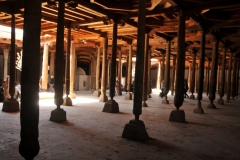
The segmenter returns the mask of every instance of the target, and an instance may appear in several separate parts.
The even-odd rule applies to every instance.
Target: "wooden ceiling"
[[[192,59],[192,50],[196,50],[200,49],[201,31],[203,27],[207,30],[206,41],[206,51],[207,57],[211,58],[214,37],[220,38],[219,48],[220,58],[224,45],[228,46],[227,53],[233,52],[238,53],[240,50],[240,0],[147,0],[146,32],[150,37],[150,44],[152,52],[152,57],[160,59],[167,47],[166,39],[171,40],[171,54],[176,55],[177,47],[178,13],[181,8],[186,12],[186,58],[190,63]],[[89,62],[96,51],[96,46],[102,44],[102,36],[107,36],[109,39],[108,53],[111,57],[111,44],[113,25],[115,19],[117,19],[118,27],[118,44],[119,50],[123,51],[123,58],[127,57],[129,44],[133,44],[134,53],[136,52],[137,34],[138,10],[138,0],[66,0],[65,19],[66,28],[71,21],[72,37],[76,45],[76,52],[80,62]],[[41,43],[51,43],[52,49],[55,47],[57,27],[57,2],[54,6],[55,0],[42,0],[42,7],[41,38]],[[24,7],[23,9],[24,0],[0,0],[0,25],[11,26],[11,13],[14,7],[14,13],[16,17],[16,28],[22,29],[24,21]],[[5,45],[11,42],[5,39],[0,39],[0,45]],[[67,40],[67,27],[65,30],[65,37]],[[21,41],[16,42],[21,44]]]

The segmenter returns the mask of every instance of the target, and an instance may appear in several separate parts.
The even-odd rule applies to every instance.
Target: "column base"
[[[2,111],[5,112],[16,112],[20,110],[19,107],[20,109],[19,104],[19,102],[15,99],[8,99],[4,101],[3,104]]]
[[[118,113],[119,112],[119,108],[118,103],[114,100],[108,100],[105,104],[102,112],[114,113]]]
[[[125,100],[132,100],[132,94],[129,92],[127,92],[125,96]]]
[[[64,100],[63,105],[68,106],[72,106],[72,101],[70,97],[68,97],[64,98]]]
[[[94,91],[93,94],[93,96],[95,96],[99,97],[101,94],[101,92],[99,91]]]
[[[122,95],[122,91],[121,90],[117,90],[118,96],[121,96]]]
[[[148,98],[152,98],[152,97],[149,93]]]
[[[57,109],[54,109],[51,113],[50,121],[57,122],[62,122],[66,121],[66,111],[64,111],[64,110],[60,108],[61,109],[55,108]]]
[[[224,105],[224,101],[221,97],[220,99],[219,97],[218,104],[223,105]]]
[[[190,95],[189,99],[195,99],[195,97],[192,93],[192,95]]]
[[[71,93],[70,91],[69,97],[72,99],[76,98],[76,94],[73,90]]]
[[[185,114],[184,110],[173,110],[170,115],[169,121],[175,122],[179,122],[184,123],[185,121]]]
[[[142,103],[142,107],[148,107],[147,103],[145,101]]]
[[[212,103],[211,103],[206,107],[209,108],[214,108],[215,110],[216,106]]]
[[[107,102],[108,101],[108,97],[104,94],[101,94],[99,98],[99,102]]]
[[[145,127],[144,122],[140,120],[139,121],[133,120],[129,120],[131,121],[127,124],[126,124],[122,134],[122,138],[130,139],[136,141],[145,141],[149,139],[149,137]]]
[[[193,112],[194,113],[204,114],[204,111],[201,105],[201,102],[198,101],[196,105],[197,109],[196,107]]]
[[[161,101],[163,102],[161,103],[165,104],[169,104],[169,101],[166,99],[165,99]]]

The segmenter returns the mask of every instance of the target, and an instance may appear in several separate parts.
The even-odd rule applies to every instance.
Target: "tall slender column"
[[[173,59],[172,75],[171,88],[171,95],[174,95],[175,85],[175,77],[176,63],[176,57],[174,54]]]
[[[42,70],[42,88],[40,88],[44,91],[48,90],[47,89],[48,79],[48,56],[49,46],[46,42],[44,45],[43,54]]]
[[[148,72],[147,70],[148,74],[148,81],[147,79],[148,83],[148,98],[151,98],[151,95],[150,95],[152,92],[152,88],[151,90],[152,85],[151,76],[151,49],[149,49],[148,60]]]
[[[225,81],[225,73],[226,59],[226,55],[227,47],[224,47],[223,51],[222,64],[221,77],[220,84],[219,93],[219,97],[220,97],[218,101],[218,104],[224,105],[224,100],[222,98],[224,95]]]
[[[239,86],[239,74],[240,64],[240,60],[239,62],[240,58],[238,54],[237,62],[237,66],[236,79],[236,98],[238,98],[238,94],[239,88],[238,90]]]
[[[164,95],[165,99],[161,101],[163,102],[161,103],[168,104],[169,104],[169,101],[167,99],[167,95],[169,91],[170,81],[170,59],[171,45],[171,41],[167,40],[167,44],[166,59],[166,64],[164,74],[165,72],[164,79]]]
[[[125,96],[125,100],[132,100],[132,94],[130,92],[131,88],[131,84],[132,76],[131,77],[132,73],[132,45],[129,45],[129,54],[128,59],[129,57],[128,62],[128,70],[127,74],[128,72],[127,87],[127,92]]]
[[[197,50],[193,50],[192,56],[193,60],[192,67],[193,65],[191,77],[190,90],[191,94],[189,98],[190,99],[195,99],[194,93],[195,85],[195,79],[196,73],[195,75],[196,63],[196,58]]]
[[[207,79],[206,84],[207,82],[206,89],[206,95],[210,94],[209,93],[210,80],[209,79],[210,75],[209,77],[210,70],[210,66],[211,60],[212,59],[208,58],[208,63],[207,70],[206,81]]]
[[[191,83],[192,68],[193,68],[192,66],[193,66],[193,63],[192,62],[189,62],[189,67],[188,67],[188,82],[187,83],[188,83],[188,86],[190,86]],[[191,89],[188,89],[188,91]],[[189,87],[190,88],[190,87]]]
[[[91,76],[91,81],[92,79],[91,84],[92,87],[91,88],[94,95],[94,91],[96,90],[96,67],[97,57],[97,53],[94,53],[94,54],[91,60],[92,65]]]
[[[230,99],[231,87],[231,79],[232,65],[232,54],[234,53],[230,53],[229,60],[228,70],[227,85],[227,93],[226,100],[228,103]]]
[[[14,98],[15,90],[15,70],[16,72],[15,65],[16,53],[15,36],[15,17],[13,13],[12,12],[11,32],[11,45],[10,62],[10,82],[5,81],[7,82],[4,83],[9,83],[7,88],[5,89],[9,89],[10,97],[11,97],[10,99],[6,99],[3,103],[2,111],[7,112],[14,112],[19,111],[19,102]],[[8,95],[8,90],[7,93]]]
[[[142,106],[144,107],[148,107],[147,102],[146,104],[147,98],[147,88],[148,72],[147,74],[148,68],[148,62],[149,46],[149,35],[147,34],[145,34],[145,40],[144,55],[144,63],[143,78],[143,86],[142,101],[143,101]]]
[[[100,50],[101,52],[100,47],[99,45],[97,48],[97,58],[96,73],[96,82],[95,80],[96,84],[96,89],[93,93],[93,95],[99,97],[101,93],[99,90],[99,86],[100,76],[100,62],[101,54]]]
[[[236,95],[236,77],[237,63],[237,56],[238,55],[234,54],[234,58],[232,59],[234,59],[233,66],[233,73],[232,77],[231,90],[231,96],[233,100],[234,100],[234,99]]]
[[[107,38],[103,38],[103,48],[102,63],[102,71],[101,86],[101,94],[99,98],[99,102],[105,102],[109,99],[108,98],[106,95],[106,81],[107,77],[106,74],[107,58],[107,54],[108,40]]]
[[[20,134],[21,140],[19,146],[19,154],[26,159],[33,159],[39,153],[40,147],[38,139],[39,133],[38,129],[39,121],[39,103],[38,105],[39,97],[39,87],[40,65],[40,42],[41,20],[41,10],[42,0],[36,0],[32,1],[24,1],[24,8],[23,45],[22,67],[21,86],[21,102],[20,119],[21,129]]]
[[[76,66],[76,55],[74,41],[71,41],[71,45],[70,58],[70,93],[69,97],[72,98],[76,98],[76,94],[74,90],[75,73],[76,69],[75,64]]]
[[[213,103],[213,102],[215,98],[216,91],[217,75],[218,59],[218,39],[216,39],[213,43],[213,48],[212,59],[211,74],[210,81],[209,92],[209,96],[210,104],[206,107],[211,108],[216,108],[216,107]]]
[[[162,55],[161,65],[160,78],[160,85],[162,81],[163,79],[164,81],[164,77],[165,73],[164,74],[165,70],[165,51]]]
[[[69,23],[68,31],[67,46],[66,56],[65,71],[65,76],[66,92],[66,97],[64,99],[63,105],[70,106],[72,106],[72,101],[70,97],[69,98],[70,88],[70,58],[71,42],[71,24]]]
[[[50,51],[50,76],[54,75],[54,67],[55,55],[55,51]]]
[[[107,75],[108,79],[107,88],[110,89],[110,84],[111,78],[110,80],[111,66],[111,59],[112,58],[108,57],[108,71]]]
[[[206,33],[204,28],[202,31],[200,49],[200,62],[199,62],[200,64],[198,72],[199,73],[198,80],[198,84],[197,97],[198,103],[197,101],[196,107],[193,112],[196,113],[198,113],[203,114],[204,112],[204,111],[201,104],[202,96],[203,92],[203,88],[204,72],[205,54],[205,39]]]
[[[156,80],[157,86],[157,90],[160,90],[160,86],[161,78],[160,80],[161,67],[161,63],[159,59],[158,64],[157,75]]]
[[[122,95],[121,87],[122,73],[122,52],[120,51],[118,52],[119,54],[118,69],[118,88],[117,89],[118,95]]]
[[[174,100],[174,104],[176,108],[176,110],[173,110],[170,115],[169,121],[180,122],[185,122],[185,113],[183,110],[179,110],[180,107],[182,106],[184,98],[184,86],[183,88],[184,82],[184,72],[181,70],[185,68],[185,16],[183,10],[180,10],[179,13],[179,17],[178,22],[179,20],[178,27],[178,40],[177,45],[178,43],[177,54],[177,61],[176,80],[176,89]]]
[[[54,82],[55,92],[54,101],[57,107],[56,109],[51,112],[50,122],[51,121],[58,122],[62,122],[66,121],[66,111],[65,111],[59,107],[63,104],[63,90],[64,66],[63,67],[64,61],[64,18],[65,2],[63,1],[59,1],[58,6],[58,14],[57,33],[56,44],[55,65],[55,69],[54,73],[55,83]]]
[[[145,33],[146,13],[146,0],[140,0],[142,1],[138,1],[138,20],[137,45],[136,62],[135,83],[133,109],[133,114],[135,115],[135,119],[130,121],[127,125],[126,123],[122,136],[123,138],[132,139],[132,140],[141,141],[149,139],[145,126],[143,121],[139,120],[139,116],[141,115],[142,111],[142,104],[141,106],[142,100],[142,92],[143,88],[142,87],[143,80],[144,58],[145,38]]]
[[[113,98],[115,95],[115,91],[116,73],[116,62],[117,44],[117,27],[118,25],[115,18],[114,22],[113,27],[112,47],[111,65],[110,83],[110,92],[109,96],[112,98],[106,102],[103,109],[103,112],[116,113],[120,112],[119,111],[119,107],[118,104]]]
[[[9,49],[4,49],[4,73],[3,78],[5,79],[7,77],[8,73],[8,61],[9,53]]]

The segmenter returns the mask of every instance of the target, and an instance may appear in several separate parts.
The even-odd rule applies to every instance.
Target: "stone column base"
[[[224,101],[221,97],[218,101],[218,104],[223,105],[224,105]]]
[[[215,109],[217,107],[212,103],[210,103],[207,107],[207,108],[211,108]]]
[[[69,97],[72,99],[76,98],[76,93],[73,91],[74,92],[70,92]]]
[[[101,94],[99,98],[99,102],[107,102],[108,101],[108,97],[104,94]]]
[[[99,97],[101,94],[101,92],[99,91],[94,91],[93,94],[93,96],[95,96]]]
[[[57,122],[62,122],[66,121],[66,111],[64,111],[64,110],[60,108],[61,109],[55,108],[57,109],[54,109],[51,113],[50,121]]]
[[[204,114],[204,111],[202,107],[201,106],[201,102],[198,101],[196,105],[197,109],[196,107],[193,112],[194,113]]]
[[[68,97],[64,98],[64,100],[63,105],[68,106],[72,106],[72,101],[70,97]]]
[[[161,101],[163,102],[161,103],[165,104],[169,104],[169,101],[166,99],[165,99]]]
[[[173,110],[170,115],[169,121],[175,122],[179,122],[184,123],[185,121],[185,114],[184,110]]]
[[[132,100],[132,94],[129,92],[127,92],[125,96],[125,100]]]
[[[189,99],[195,99],[195,97],[192,93],[192,95],[190,95]]]
[[[148,107],[147,103],[145,101],[142,103],[142,107]]]
[[[152,97],[149,93],[148,98],[152,98]]]
[[[129,120],[131,121],[127,124],[126,124],[123,132],[122,135],[123,138],[130,139],[136,141],[145,141],[149,139],[149,137],[145,127],[144,122],[140,120],[139,121],[133,120]]]
[[[118,103],[114,100],[108,100],[105,104],[102,112],[114,113],[118,113],[119,112],[119,108]]]
[[[2,111],[5,112],[15,112],[19,111],[19,102],[15,99],[8,99],[4,101],[3,104]]]

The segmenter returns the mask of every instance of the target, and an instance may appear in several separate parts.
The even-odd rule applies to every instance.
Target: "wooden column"
[[[132,94],[130,93],[131,87],[132,73],[132,45],[129,45],[129,54],[128,59],[129,57],[128,62],[128,70],[127,74],[128,72],[127,87],[127,92],[125,96],[125,100],[132,100]]]
[[[54,89],[55,87],[55,92],[54,101],[57,107],[56,109],[51,112],[50,122],[51,121],[58,122],[62,122],[66,121],[66,112],[62,109],[60,107],[63,103],[63,87],[64,69],[64,65],[63,67],[64,61],[64,18],[65,2],[63,1],[59,1],[58,6],[58,14],[57,33],[56,43],[55,66],[55,72],[54,70],[55,75],[54,76],[55,80]]]
[[[176,57],[174,54],[173,58],[173,62],[172,73],[171,88],[171,95],[174,95],[175,85],[175,81],[176,67]]]
[[[144,65],[143,67],[144,61],[144,49],[145,47],[144,42],[145,38],[146,9],[146,0],[140,0],[142,1],[138,1],[138,20],[137,45],[136,62],[135,83],[134,97],[133,108],[133,114],[135,115],[135,119],[130,121],[127,125],[126,123],[122,136],[124,138],[135,140],[138,141],[143,141],[149,139],[145,126],[143,122],[144,121],[139,120],[139,116],[141,115],[142,111],[142,104],[141,106],[142,100],[142,95],[143,87],[142,89],[143,77],[143,73]]]
[[[165,72],[164,79],[164,100],[162,100],[162,103],[167,104],[169,104],[169,102],[167,98],[167,95],[169,91],[170,83],[170,59],[171,45],[171,41],[167,40],[167,44],[166,57],[166,62],[165,69],[164,74]]]
[[[66,56],[65,69],[65,77],[66,93],[65,92],[66,96],[64,99],[63,105],[70,106],[72,106],[72,101],[70,97],[69,98],[70,88],[70,58],[71,42],[71,27],[70,29],[71,24],[69,23],[68,31],[67,46]]]
[[[42,88],[40,88],[44,91],[47,91],[48,79],[48,58],[49,46],[46,42],[44,45],[43,54],[42,69]]]
[[[236,85],[237,87],[236,82],[236,78],[237,64],[237,56],[238,55],[234,54],[233,61],[233,73],[232,77],[231,90],[231,96],[234,101],[235,95],[236,97]]]
[[[101,94],[99,98],[99,102],[105,102],[109,99],[108,98],[106,95],[106,82],[107,76],[106,72],[107,73],[106,69],[108,68],[106,68],[107,64],[107,54],[108,44],[108,40],[105,36],[103,39],[103,48],[102,63],[102,71],[101,86]]]
[[[195,74],[196,66],[196,58],[197,50],[193,50],[192,56],[193,60],[192,65],[193,68],[192,69],[191,79],[190,88],[191,95],[190,95],[189,99],[195,99],[194,93],[195,87],[195,82],[196,72]]]
[[[71,41],[71,45],[70,60],[70,93],[69,97],[72,98],[76,98],[76,94],[74,90],[75,73],[76,69],[76,55],[74,41]],[[91,69],[92,71],[92,66]]]
[[[219,91],[219,97],[220,97],[218,101],[218,104],[224,105],[224,100],[221,98],[224,96],[225,80],[225,75],[226,59],[226,55],[227,47],[224,47],[223,51],[222,64],[221,77]]]
[[[54,67],[55,55],[55,51],[51,51],[50,49],[50,76],[53,76],[54,74]]]
[[[10,86],[4,89],[9,89],[10,99],[6,99],[3,103],[2,111],[7,112],[14,112],[19,111],[19,103],[15,98],[14,100],[15,88],[15,74],[16,68],[15,70],[16,56],[16,52],[15,35],[15,17],[13,13],[12,12],[11,32],[11,44],[10,61],[10,82],[5,81],[7,82],[4,83],[9,83],[8,86]],[[6,91],[6,92],[8,96],[8,91]]]
[[[115,95],[115,90],[116,74],[116,60],[117,44],[117,28],[118,24],[117,24],[116,20],[114,20],[113,29],[112,47],[112,53],[111,62],[111,66],[110,83],[110,95],[108,95],[112,98],[106,102],[103,109],[103,112],[116,113],[120,112],[119,111],[119,107],[118,104],[113,98]]]
[[[122,73],[122,54],[121,50],[118,52],[119,54],[118,69],[118,87],[117,91],[119,96],[122,95],[121,87]]]
[[[24,1],[24,8],[23,43],[22,71],[21,82],[21,102],[20,119],[21,129],[20,134],[21,140],[19,146],[19,154],[26,159],[33,159],[39,153],[40,147],[38,139],[39,133],[38,129],[39,121],[39,103],[38,105],[39,97],[39,87],[40,65],[40,42],[41,20],[41,10],[42,0],[36,0],[32,1]]]
[[[160,91],[161,78],[160,80],[161,67],[161,63],[159,59],[158,61],[158,65],[157,74],[156,81],[157,85],[156,83],[157,87],[156,85],[158,91],[159,89]]]
[[[95,78],[96,85],[96,89],[93,93],[93,95],[99,97],[101,93],[99,90],[99,86],[100,76],[100,65],[101,51],[100,46],[98,46],[97,49],[97,57],[96,72],[96,80]]]
[[[165,70],[165,51],[162,55],[161,65],[160,69],[161,67],[160,76],[160,85],[163,79],[164,81],[164,77],[165,73],[164,74]]]
[[[209,92],[209,96],[210,104],[206,107],[211,108],[216,108],[216,107],[213,103],[213,102],[215,98],[216,91],[217,75],[218,59],[218,39],[216,39],[213,43],[213,48],[212,59],[211,74],[210,81]]]
[[[8,61],[9,53],[9,49],[4,49],[4,73],[3,78],[5,79],[7,77],[8,73]]]
[[[151,90],[152,85],[151,76],[151,51],[150,46],[148,52],[149,52],[148,55],[148,72],[147,70],[148,76],[148,81],[147,79],[148,83],[148,89],[147,94],[148,92],[148,98],[151,98],[151,95],[150,95],[152,92],[152,88]]]
[[[227,85],[227,93],[226,100],[228,103],[230,99],[231,89],[231,79],[232,65],[232,57],[233,53],[230,53],[229,60],[228,70]]]
[[[178,40],[177,45],[178,43],[177,54],[177,61],[176,80],[175,95],[174,100],[174,104],[176,108],[176,110],[173,110],[170,115],[169,121],[180,122],[185,122],[185,113],[183,110],[179,110],[180,107],[182,106],[184,98],[184,72],[182,71],[185,67],[185,16],[183,11],[181,10],[179,11],[178,28]]]
[[[204,111],[201,104],[202,97],[203,91],[204,75],[204,71],[205,55],[205,43],[206,33],[204,29],[203,28],[201,37],[200,52],[200,62],[199,62],[200,64],[198,74],[199,72],[198,81],[198,86],[197,97],[198,103],[197,101],[196,108],[194,109],[194,113],[198,113],[203,114],[204,112]]]
[[[147,34],[145,34],[145,40],[144,55],[144,63],[143,78],[143,86],[142,99],[143,103],[142,104],[143,107],[148,107],[147,102],[146,104],[147,98],[147,88],[148,72],[147,74],[148,70],[148,62],[149,46],[149,35]]]
[[[207,79],[206,84],[207,82],[206,89],[206,95],[210,94],[209,93],[210,80],[209,79],[210,75],[209,77],[210,68],[211,58],[208,58],[208,64],[207,68],[206,81]]]
[[[237,63],[237,67],[236,80],[236,98],[238,98],[239,86],[239,76],[240,62],[240,58],[238,54]]]

